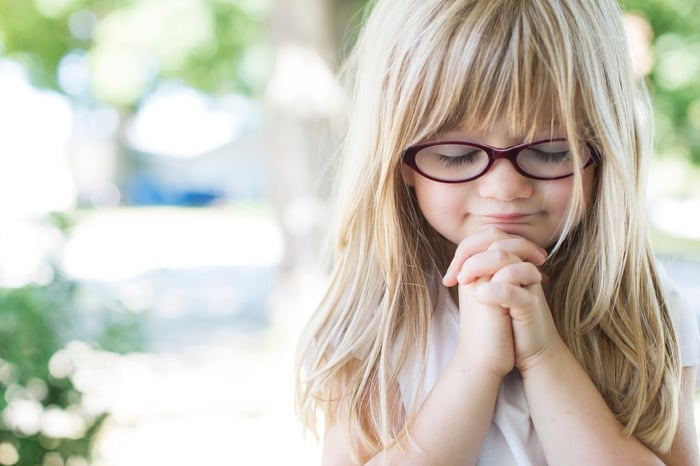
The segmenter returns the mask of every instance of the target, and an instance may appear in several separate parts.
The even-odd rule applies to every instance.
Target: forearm
[[[416,418],[408,428],[415,445],[411,446],[406,438],[401,439],[401,446],[397,445],[373,458],[367,465],[455,465],[476,464],[481,448],[492,418],[498,391],[502,378],[494,373],[476,370],[467,358],[463,358],[459,348],[417,414]]]
[[[560,339],[551,352],[531,367],[522,371],[525,394],[533,422],[549,464],[554,465],[657,465],[663,464],[655,455],[635,438],[624,435],[623,427],[609,408],[591,380]]]

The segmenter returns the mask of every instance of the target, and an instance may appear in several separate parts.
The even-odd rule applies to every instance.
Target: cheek
[[[417,179],[414,188],[418,205],[423,215],[431,226],[438,232],[449,239],[460,236],[460,225],[467,212],[467,202],[468,194],[454,185],[426,181]]]
[[[546,192],[546,209],[552,214],[558,217],[559,221],[563,221],[566,217],[574,197],[573,192],[574,188],[573,177],[561,180],[555,181]],[[583,173],[582,184],[582,198],[584,211],[591,204],[595,187],[593,171]]]
[[[422,180],[414,184],[417,199],[420,207],[426,217],[435,214],[443,215],[449,213],[455,214],[464,209],[465,198],[459,189],[452,185]]]

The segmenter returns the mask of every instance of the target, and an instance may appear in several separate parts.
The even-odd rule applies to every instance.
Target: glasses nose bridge
[[[518,155],[522,149],[522,146],[511,147],[502,149],[494,147],[488,147],[488,153],[490,160],[489,169],[499,160],[503,159],[508,160],[516,171],[520,171],[516,160]]]

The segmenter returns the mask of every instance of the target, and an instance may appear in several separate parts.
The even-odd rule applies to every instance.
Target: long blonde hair
[[[335,230],[336,248],[330,284],[300,343],[297,406],[303,424],[315,431],[320,416],[334,416],[356,448],[375,453],[392,444],[405,431],[417,408],[404,414],[396,391],[398,376],[411,355],[416,355],[422,373],[433,308],[429,288],[449,260],[449,246],[428,226],[400,175],[402,149],[456,126],[485,131],[499,121],[516,134],[532,136],[537,129],[560,127],[570,140],[592,144],[600,154],[592,203],[584,207],[580,172],[575,173],[573,196],[565,230],[545,266],[552,279],[547,296],[559,333],[628,432],[659,452],[670,448],[678,418],[680,371],[677,343],[654,264],[644,219],[646,165],[652,148],[648,100],[642,84],[633,77],[618,4],[613,0],[380,0],[375,3],[349,62],[352,106],[340,174]]]

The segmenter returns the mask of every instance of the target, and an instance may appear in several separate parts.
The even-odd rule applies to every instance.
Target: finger
[[[455,283],[465,284],[480,276],[490,276],[502,267],[511,263],[526,261],[536,265],[542,265],[546,259],[546,251],[541,248],[531,241],[521,237],[509,237],[503,239],[499,239],[490,244],[485,252],[479,252],[469,257],[463,262],[459,271],[454,279]],[[451,287],[452,278],[448,274],[442,282]],[[456,266],[457,257],[456,256],[451,265]]]
[[[521,262],[509,265],[508,265],[500,269],[494,273],[490,281],[493,282],[504,282],[519,286],[528,286],[544,282],[543,281],[543,275],[534,264],[527,262]]]
[[[456,276],[461,268],[462,263],[474,254],[484,251],[496,240],[509,237],[510,236],[495,227],[491,227],[479,231],[467,237],[458,244],[454,257],[447,269],[442,282],[447,286],[452,286],[457,284]]]
[[[490,277],[506,266],[522,263],[522,259],[510,251],[498,250],[482,252],[470,257],[464,262],[460,271],[457,276],[458,283],[463,285],[467,284],[480,277]]]
[[[546,260],[547,255],[547,251],[528,239],[506,233],[495,227],[489,227],[465,238],[458,246],[455,255],[448,268],[443,278],[443,284],[446,286],[453,286],[459,282],[457,276],[461,269],[463,263],[473,255],[485,250],[509,250],[513,252],[523,260],[540,265]]]
[[[494,241],[488,248],[487,251],[498,250],[502,250],[509,251],[515,254],[523,260],[530,262],[536,265],[542,265],[545,261],[547,257],[547,251],[539,246],[535,243],[527,239],[520,237],[513,237]]]
[[[498,306],[509,308],[528,308],[533,304],[534,300],[532,292],[527,288],[507,282],[489,282],[478,285],[474,291],[474,296],[477,301],[485,305]]]

